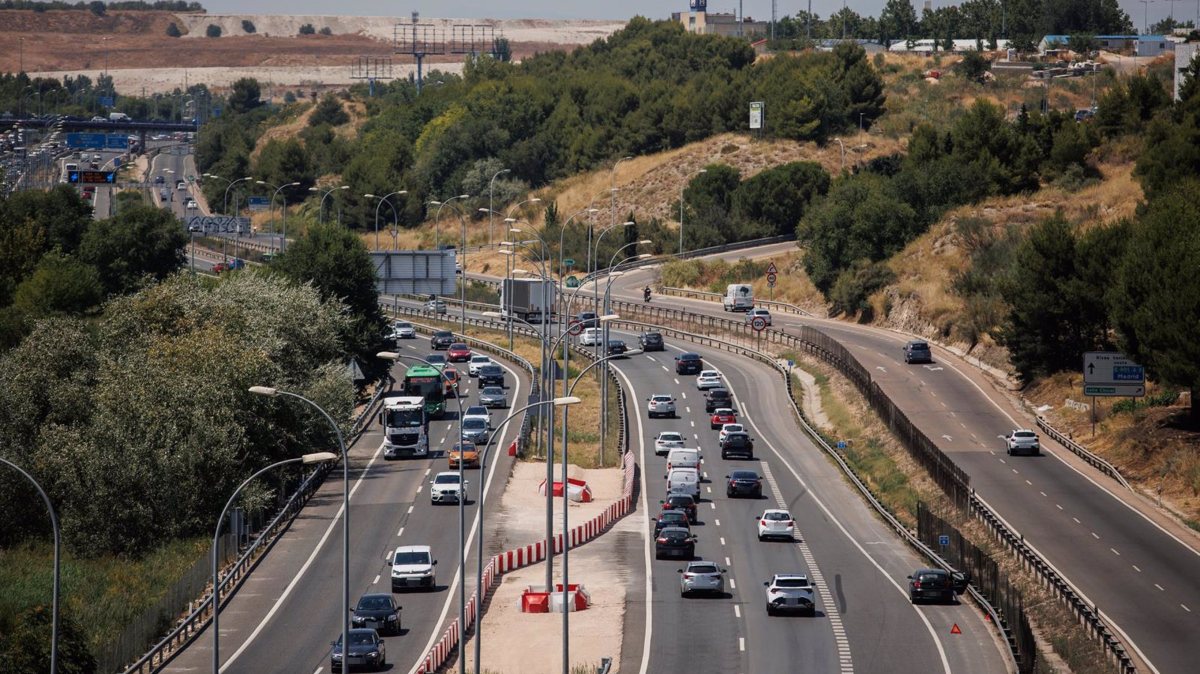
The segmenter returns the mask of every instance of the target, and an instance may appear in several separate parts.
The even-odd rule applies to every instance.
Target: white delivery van
[[[728,284],[726,293],[722,300],[723,308],[726,311],[748,311],[753,308],[754,304],[752,287],[747,284]]]
[[[673,449],[668,453],[667,462],[667,468],[668,472],[675,468],[691,468],[699,470],[700,466],[701,457],[699,449]]]
[[[671,468],[666,475],[667,483],[667,493],[682,493],[690,495],[698,502],[700,499],[700,478],[699,471],[695,468]]]

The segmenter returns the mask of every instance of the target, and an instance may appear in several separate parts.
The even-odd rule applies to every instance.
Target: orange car
[[[456,368],[452,367],[445,367],[443,370],[444,377],[443,381],[444,387],[444,397],[457,397],[461,380],[460,375]]]
[[[464,441],[461,445],[457,444],[448,452],[448,465],[450,469],[457,469],[460,455],[461,455],[464,468],[480,468],[480,460],[479,453],[474,443]]]

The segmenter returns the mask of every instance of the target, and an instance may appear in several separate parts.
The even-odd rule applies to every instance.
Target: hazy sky
[[[624,19],[638,14],[652,18],[667,18],[671,12],[688,10],[688,0],[608,0],[589,2],[578,0],[512,0],[490,3],[467,0],[409,0],[405,2],[381,2],[377,0],[341,0],[332,4],[329,0],[199,0],[212,13],[390,15],[407,18],[414,9],[429,18],[571,18]],[[1200,0],[1152,0],[1148,7],[1149,22],[1153,23],[1169,14],[1173,6],[1177,18],[1195,20],[1200,9]],[[770,19],[771,0],[743,0],[744,14],[755,19]],[[886,0],[857,0],[846,3],[860,14],[877,15]],[[1138,29],[1142,27],[1144,6],[1137,0],[1119,0],[1120,4],[1130,16]],[[812,0],[813,11],[824,18],[842,6],[841,0]],[[776,0],[778,16],[793,14],[808,4],[799,0]],[[709,11],[735,11],[738,0],[709,0]],[[957,3],[934,0],[935,7]],[[912,0],[919,13],[924,0]]]

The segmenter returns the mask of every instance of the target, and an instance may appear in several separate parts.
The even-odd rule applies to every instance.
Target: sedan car
[[[479,368],[484,366],[493,364],[493,361],[487,355],[475,354],[470,357],[468,364],[468,372],[469,376],[474,377],[478,376]]]
[[[957,603],[956,581],[961,581],[961,586],[965,589],[965,579],[956,578],[943,569],[918,569],[908,576],[908,591],[911,603],[916,604],[923,600],[945,601],[951,603]]]
[[[803,613],[811,616],[816,615],[814,589],[806,575],[802,574],[775,574],[771,580],[763,582],[766,588],[766,611],[769,616],[786,611]]]
[[[609,339],[607,346],[607,355],[620,358],[620,357],[624,357],[628,349],[623,340],[617,339]]]
[[[667,455],[671,449],[678,449],[684,447],[684,439],[681,433],[675,432],[665,431],[659,433],[655,440],[654,451],[656,455]]]
[[[705,561],[694,561],[688,563],[686,567],[677,571],[681,574],[680,581],[680,596],[686,596],[696,593],[709,593],[719,595],[724,595],[724,576],[725,570],[720,568],[716,563]]]
[[[463,440],[467,441],[472,447],[476,444],[481,445],[485,445],[488,441],[490,437],[489,423],[488,420],[477,417],[464,418],[462,422],[462,434]],[[452,457],[451,462],[451,467],[454,467],[454,461]]]
[[[676,413],[675,404],[675,400],[672,396],[664,394],[655,394],[648,398],[648,414],[649,418],[653,418],[662,416],[669,417],[674,417]]]
[[[696,499],[690,494],[684,493],[672,492],[667,495],[666,499],[660,502],[664,511],[675,510],[685,512],[689,523],[698,523],[698,507]]]
[[[932,353],[928,344],[924,341],[914,340],[906,343],[903,348],[903,351],[905,363],[933,363]]]
[[[661,333],[651,331],[639,335],[638,342],[641,349],[646,352],[655,351],[665,351],[665,344]]]
[[[373,629],[380,633],[399,634],[401,630],[401,606],[397,605],[391,593],[370,593],[362,596],[355,607],[351,619],[351,623],[354,628],[368,628]]]
[[[450,362],[466,362],[470,360],[472,355],[472,351],[468,345],[460,342],[456,342],[451,344],[447,349],[447,357]]]
[[[411,323],[403,321],[398,321],[393,324],[393,329],[392,334],[395,339],[413,339],[416,335],[414,327]]]
[[[1009,456],[1020,454],[1040,455],[1040,442],[1038,436],[1034,431],[1027,429],[1015,429],[1005,436],[1006,451]]]
[[[430,341],[432,349],[439,350],[448,349],[454,342],[454,337],[452,332],[448,331],[438,331],[433,333]]]
[[[447,307],[445,301],[438,299],[427,301],[424,305],[424,310],[438,314],[447,314]]]
[[[704,370],[698,376],[696,382],[696,388],[700,390],[706,390],[714,388],[723,387],[724,385],[719,372],[715,370]]]
[[[375,629],[350,629],[348,633],[349,644],[343,664],[343,651],[342,636],[332,643],[333,647],[330,665],[331,670],[341,672],[344,663],[347,669],[359,666],[375,670],[382,669],[386,664],[386,655],[384,642],[380,638]]]
[[[504,386],[504,370],[498,365],[494,364],[490,364],[479,368],[478,374],[479,384],[484,387],[491,385],[502,387]]]
[[[431,480],[430,485],[431,502],[435,504],[451,502],[457,503],[460,499],[467,500],[469,497],[466,490],[466,486],[470,482],[464,480],[463,484],[459,484],[459,476],[457,472],[440,472]]]
[[[794,539],[795,524],[789,512],[781,509],[767,509],[758,517],[757,526],[758,541],[762,541],[771,538],[780,538],[790,540]]]
[[[747,470],[737,470],[726,476],[727,484],[726,493],[729,498],[742,496],[760,498],[762,494],[762,483],[761,478],[756,472]]]
[[[710,419],[710,428],[716,431],[726,424],[732,424],[737,422],[737,417],[733,410],[729,408],[717,408],[713,413]]]
[[[690,521],[686,512],[678,510],[664,510],[653,520],[654,532],[656,536],[663,528],[674,527],[685,529],[690,531]]]
[[[689,352],[681,354],[675,357],[675,370],[676,374],[698,374],[703,368],[703,362],[699,354]]]
[[[479,468],[479,453],[474,442],[469,441],[465,441],[460,443],[456,443],[448,452],[448,467],[451,469],[457,469],[461,457],[464,468]],[[466,424],[464,421],[464,437],[466,434]],[[456,478],[458,474],[454,474]]]
[[[695,555],[695,546],[697,539],[688,529],[677,527],[667,527],[659,531],[655,541],[655,558],[674,557],[691,560]]]
[[[508,408],[507,394],[503,388],[493,386],[489,386],[482,389],[479,394],[479,401],[481,405],[487,408]]]

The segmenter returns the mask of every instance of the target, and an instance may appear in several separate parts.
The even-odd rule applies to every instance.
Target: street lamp
[[[23,475],[38,491],[48,510],[53,530],[53,574],[52,597],[52,624],[50,674],[57,674],[58,635],[59,615],[60,571],[60,556],[61,538],[59,525],[55,510],[48,496],[39,483],[27,472],[16,464],[1,457],[0,462],[11,467]]]
[[[323,225],[323,206],[325,198],[334,191],[349,189],[349,186],[343,185],[339,186],[336,186],[325,191],[321,198],[319,205],[319,222]],[[310,187],[309,191],[314,193],[323,191],[316,187]]]
[[[845,151],[843,142],[840,137],[835,137],[833,140],[839,144],[840,150],[840,163],[839,174],[844,173],[844,167]]]
[[[276,188],[271,198],[271,207],[273,208],[275,197],[279,192],[288,187],[297,187],[302,184],[298,182],[292,182],[277,187],[261,180],[255,180],[256,184]],[[286,196],[283,195],[281,212],[282,216],[282,238],[280,244],[280,252],[283,252],[286,242]]]
[[[335,432],[343,468],[343,570],[341,606],[339,610],[342,629],[342,643],[348,645],[349,615],[345,610],[349,605],[349,536],[350,526],[349,462],[343,435],[341,429],[329,413],[313,401],[301,395],[272,387],[260,386],[251,386],[249,392],[269,397],[282,396],[299,400],[315,409],[324,417]]]
[[[440,215],[442,207],[456,199],[464,199],[469,198],[469,194],[461,194],[449,198],[444,201],[431,200],[428,205],[437,205],[438,207],[435,217],[435,250],[440,248]]]
[[[379,241],[379,211],[384,202],[391,196],[396,195],[406,195],[408,190],[398,190],[379,197],[370,193],[362,195],[367,198],[378,198],[380,201],[376,208],[375,217],[375,246],[376,250],[380,250]],[[390,206],[396,216],[396,222],[398,227],[398,214],[394,206],[388,201],[389,208]]]
[[[213,539],[211,558],[212,566],[212,601],[213,620],[212,625],[213,639],[213,674],[220,674],[219,638],[220,582],[219,577],[218,554],[218,542],[227,512],[243,489],[252,481],[262,474],[280,466],[297,463],[305,464],[326,463],[337,459],[337,455],[329,452],[317,452],[277,462],[259,470],[241,483],[227,502],[219,517]]]
[[[680,196],[680,210],[679,243],[679,255],[682,256],[684,249],[684,191],[691,177],[697,175],[707,173],[707,170],[702,168],[686,177],[681,187]]]
[[[598,270],[598,259],[600,244],[604,235],[616,229],[617,225],[613,225],[601,231],[596,238],[594,247],[589,246],[589,267],[595,267],[590,270],[595,274]],[[601,416],[599,428],[600,434],[601,448],[604,447],[607,430],[607,398],[601,397]],[[594,286],[593,309],[594,313],[600,314],[599,306],[598,286]],[[602,388],[602,394],[606,395],[608,389],[604,383],[606,379],[601,376]],[[601,344],[596,344],[596,358],[601,356]],[[627,227],[635,225],[634,221],[626,221],[619,226]]]
[[[500,175],[506,173],[511,173],[510,169],[505,168],[498,171],[492,176],[489,182],[489,212],[492,210],[493,202],[493,185],[496,178]],[[488,241],[490,246],[493,242],[493,218],[489,213],[489,236]]]
[[[578,397],[564,396],[527,405],[511,413],[492,431],[487,440],[481,460],[481,475],[486,469],[487,452],[493,441],[500,438],[504,429],[508,423],[521,414],[533,408],[548,405],[552,405],[556,407],[565,407],[582,402]],[[482,606],[483,598],[483,541],[485,505],[485,490],[481,489],[478,503],[477,554],[476,593],[478,593],[479,605]],[[481,674],[481,667],[482,613],[477,611],[474,651],[475,674]]]

